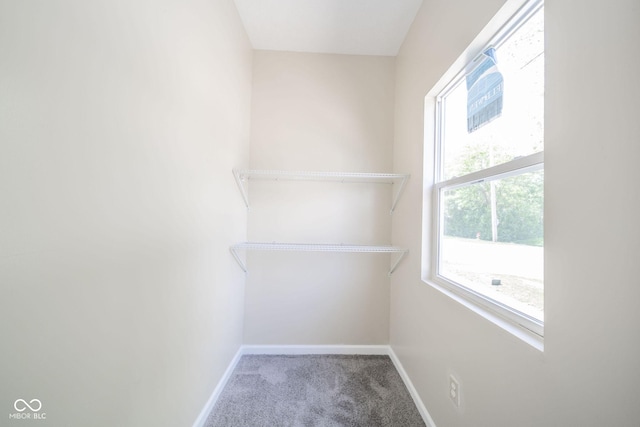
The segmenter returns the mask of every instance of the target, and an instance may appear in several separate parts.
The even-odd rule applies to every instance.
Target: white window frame
[[[508,162],[462,176],[440,181],[443,174],[441,169],[443,161],[440,146],[443,126],[441,110],[443,99],[477,64],[482,52],[489,47],[498,47],[505,41],[538,10],[543,7],[543,0],[533,0],[516,6],[514,11],[514,1],[509,2],[440,80],[429,93],[425,99],[425,161],[424,224],[430,232],[425,232],[423,236],[423,254],[431,254],[423,257],[423,280],[442,291],[471,309],[528,342],[538,349],[543,351],[544,322],[516,309],[446,278],[438,274],[440,243],[440,228],[443,221],[440,198],[444,188],[448,190],[475,183],[500,179],[544,169],[544,151],[516,158]],[[428,149],[428,145],[433,145],[432,156]]]

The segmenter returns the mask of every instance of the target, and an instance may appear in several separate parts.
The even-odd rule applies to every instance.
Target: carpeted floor
[[[425,425],[405,385],[388,356],[342,355],[245,355],[240,360],[205,424],[206,427],[279,427],[318,426],[409,427]]]

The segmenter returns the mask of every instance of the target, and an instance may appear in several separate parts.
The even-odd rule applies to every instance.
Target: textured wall
[[[537,350],[421,281],[420,236],[422,192],[420,179],[411,180],[404,204],[393,218],[393,242],[413,250],[407,264],[391,280],[391,343],[438,426],[634,426],[639,418],[640,372],[636,366],[640,355],[640,315],[635,307],[640,297],[638,257],[640,253],[640,200],[634,186],[639,179],[638,112],[639,87],[633,83],[640,70],[640,60],[636,54],[640,41],[640,6],[636,0],[594,1],[548,1],[546,5],[545,222],[545,332],[544,353]],[[396,105],[394,168],[422,177],[424,96],[503,5],[501,1],[480,1],[425,1],[397,58]],[[462,406],[457,411],[448,398],[448,374],[455,373],[461,382]],[[425,157],[429,162],[433,153],[426,150]],[[423,175],[428,178],[433,172],[427,168]],[[430,257],[428,245],[422,256]]]
[[[254,72],[252,105],[251,168],[345,172],[389,172],[392,167],[394,72],[394,58],[386,57],[310,54],[256,51],[254,57]],[[384,344],[388,342],[389,254],[374,254],[256,252],[249,254],[246,299],[245,344]],[[380,245],[390,243],[390,187],[385,185],[282,181],[278,182],[250,182],[249,189],[251,206],[247,234],[252,241],[309,242]]]
[[[248,159],[252,51],[232,1],[49,1],[0,1],[0,347],[0,402],[2,425],[29,425],[29,421],[12,421],[8,416],[16,399],[40,399],[47,426],[188,426],[194,421],[241,343],[244,277],[228,253],[230,243],[246,238],[246,217],[230,169]]]

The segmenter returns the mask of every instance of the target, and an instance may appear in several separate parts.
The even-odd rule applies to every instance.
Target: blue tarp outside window
[[[489,48],[483,52],[482,62],[470,73],[466,77],[467,95],[467,127],[468,133],[473,132],[501,115],[503,104],[503,78],[497,67],[497,60],[494,48]]]

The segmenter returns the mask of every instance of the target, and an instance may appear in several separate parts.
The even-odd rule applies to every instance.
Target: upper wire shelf
[[[246,206],[249,207],[249,203],[248,194],[246,186],[249,180],[284,180],[331,181],[345,183],[362,183],[389,184],[395,186],[390,213],[393,213],[404,188],[406,181],[410,176],[409,174],[373,173],[339,172],[288,171],[276,170],[246,170],[234,169],[233,174]]]

